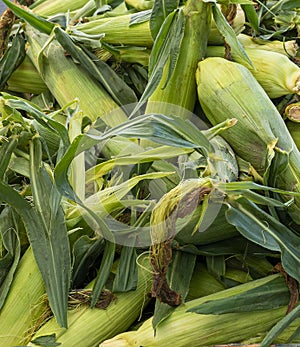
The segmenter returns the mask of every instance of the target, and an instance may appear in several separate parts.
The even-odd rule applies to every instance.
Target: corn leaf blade
[[[10,137],[10,138],[3,142],[0,149],[0,179],[3,180],[4,176],[10,162],[12,154],[17,145],[17,141],[18,142],[16,137]]]
[[[216,4],[212,4],[212,11],[215,22],[217,27],[219,31],[224,37],[226,42],[230,47],[231,50],[235,53],[236,57],[236,61],[244,65],[249,68],[253,68],[251,61],[247,55],[244,49],[238,40],[234,31],[230,26],[226,20],[224,16]]]
[[[283,277],[276,277],[274,280],[267,283],[265,285],[254,288],[240,294],[212,301],[208,301],[204,302],[200,305],[188,310],[188,312],[194,312],[200,314],[211,314],[218,315],[227,313],[244,312],[249,312],[263,310],[267,310],[287,305],[289,301],[289,294]]]
[[[44,279],[49,299],[50,305],[60,325],[67,328],[67,300],[70,283],[71,261],[69,243],[64,215],[60,203],[60,195],[53,185],[49,176],[45,169],[41,164],[41,144],[38,138],[34,138],[30,144],[30,172],[31,186],[36,213],[40,223],[41,230],[38,231],[38,235],[33,236],[30,241],[34,243],[36,237],[40,238],[39,245],[40,249],[38,254],[32,245],[36,259]]]
[[[93,288],[91,303],[91,307],[95,306],[106,282],[111,271],[114,260],[115,254],[115,243],[108,241],[106,241],[106,245],[104,251],[102,260],[100,268]]]
[[[259,20],[256,12],[254,6],[253,2],[252,4],[242,4],[241,6],[245,13],[248,21],[250,24],[256,35],[259,35]]]
[[[137,285],[138,281],[138,271],[136,262],[137,258],[136,249],[133,247],[123,246],[120,257],[120,261],[114,281],[113,286],[113,292],[126,292],[135,289]],[[135,240],[133,237],[133,244]]]
[[[272,341],[274,341],[280,334],[282,332],[296,319],[300,316],[300,306],[299,306],[295,308],[277,323],[273,328],[269,330],[267,334],[264,338],[260,345],[262,347],[267,347],[271,345]],[[299,333],[299,327],[295,332]]]
[[[164,21],[169,14],[177,8],[179,4],[178,0],[155,0],[152,10],[149,25],[150,23],[150,29],[153,39],[155,39]]]
[[[87,273],[86,269],[90,267],[102,252],[104,247],[104,242],[101,238],[93,239],[89,238],[87,235],[83,235],[83,236],[76,240],[73,247],[72,251],[73,255],[72,274],[71,283],[72,281],[72,287],[81,288],[86,278]]]
[[[43,222],[38,212],[22,197],[11,187],[2,181],[0,183],[0,199],[10,205],[21,217],[25,226],[36,260],[43,277],[49,297],[50,303],[51,305],[53,302],[53,297],[56,297],[56,293],[52,293],[52,291],[60,290],[62,288],[56,288],[52,286],[53,280],[52,275],[57,272],[51,268],[52,264],[49,260],[53,254],[49,253],[50,249],[49,244],[49,240],[47,237]],[[60,316],[61,310],[65,309],[62,305],[56,311],[56,304],[52,306],[58,321],[62,326],[67,326],[64,315],[64,311]],[[63,235],[57,227],[53,229],[57,231],[57,235],[52,235],[58,237],[59,240]],[[63,258],[66,254],[66,249],[63,249]],[[67,272],[60,271],[66,276]],[[62,225],[57,222],[56,221],[57,225]],[[62,296],[66,295],[64,292]],[[55,239],[56,243],[57,239]]]
[[[54,120],[46,114],[41,111],[36,107],[35,107],[26,101],[15,97],[5,96],[5,104],[13,109],[17,109],[25,111],[31,116],[40,124],[44,127],[55,133],[59,135],[63,143],[64,147],[64,152],[70,144],[68,133],[66,128],[60,123]]]
[[[229,207],[226,213],[226,217],[228,222],[236,227],[239,232],[245,237],[253,242],[273,251],[281,252],[281,257],[283,266],[287,273],[298,281],[300,280],[300,273],[299,269],[300,259],[300,253],[298,245],[298,237],[290,230],[273,217],[268,214],[252,203],[243,198],[240,198],[238,203],[233,201],[229,202]]]
[[[18,34],[13,38],[11,46],[6,50],[3,56],[0,61],[0,90],[3,90],[4,87],[11,75],[15,70],[21,63],[23,60],[25,56],[25,40]]]
[[[1,240],[5,249],[6,249],[7,253],[4,257],[0,258],[0,311],[3,306],[7,295],[11,286],[16,269],[19,262],[20,257],[21,253],[21,247],[20,240],[18,234],[18,227],[15,222],[13,215],[13,212],[10,207],[6,207],[1,213],[0,218],[0,232]]]
[[[168,15],[164,21],[154,43],[151,53],[149,63],[149,79],[145,89],[137,105],[132,112],[133,116],[153,93],[159,84],[160,83],[165,65],[170,56],[172,60],[168,73],[168,78],[169,80],[175,67],[179,54],[179,49],[183,37],[185,20],[181,10],[175,10]],[[177,15],[180,11],[181,15]],[[172,53],[172,57],[169,55]]]

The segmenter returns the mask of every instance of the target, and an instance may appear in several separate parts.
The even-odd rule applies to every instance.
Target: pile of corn
[[[7,8],[0,21],[0,346],[62,346],[66,347],[123,346],[209,346],[225,344],[259,344],[264,347],[277,343],[300,343],[300,308],[298,304],[300,272],[300,55],[297,51],[300,31],[300,10],[295,0],[264,1],[144,0],[37,0],[3,1]]]

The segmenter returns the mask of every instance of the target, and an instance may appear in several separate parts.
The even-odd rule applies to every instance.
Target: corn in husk
[[[252,63],[254,68],[249,70],[271,98],[277,98],[289,94],[300,94],[300,68],[287,57],[287,56],[280,53],[254,48],[250,48],[246,47],[245,50]],[[218,57],[223,57],[225,52],[224,48],[219,46],[212,46],[207,48],[206,56],[211,57],[215,56]],[[234,52],[232,53],[233,61],[235,58]]]
[[[295,40],[284,41],[284,42],[276,40],[271,41],[265,40],[263,40],[259,38],[254,38],[245,34],[242,33],[237,36],[241,44],[246,48],[260,49],[280,53],[286,55],[290,57],[294,57],[297,55],[298,47],[298,46]]]
[[[54,318],[48,321],[33,337],[32,341],[41,336],[46,335],[56,334],[57,342],[66,347],[71,347],[75,346],[82,347],[91,347],[95,346],[102,341],[128,329],[131,324],[139,317],[143,308],[149,301],[147,294],[149,292],[151,283],[151,275],[147,257],[140,257],[139,262],[141,265],[138,270],[138,286],[135,290],[125,293],[114,293],[115,297],[105,310],[97,308],[92,309],[85,305],[78,303],[78,307],[68,310],[68,319],[69,325],[68,329],[60,328]]]
[[[127,45],[153,47],[153,39],[151,35],[149,24],[149,20],[138,24],[130,25],[131,22],[135,15],[135,14],[122,15],[124,16],[102,18],[96,19],[90,18],[89,22],[79,24],[74,27],[77,30],[90,34],[94,34],[105,33],[104,42],[110,43],[116,45]],[[213,23],[211,27],[208,38],[208,43],[212,45],[215,44],[224,44],[224,39]],[[245,21],[244,13],[238,5],[238,10],[236,18],[233,20],[232,27],[236,33],[240,33],[244,25]],[[139,12],[139,16],[144,13]],[[188,57],[187,53],[185,57]]]
[[[62,108],[63,107],[76,99],[79,100],[81,111],[93,121],[101,117],[108,126],[118,125],[127,119],[126,115],[120,110],[114,113],[113,118],[108,114],[119,107],[103,88],[88,76],[86,72],[69,58],[65,56],[64,51],[60,45],[54,40],[43,50],[43,46],[50,37],[39,33],[27,25],[26,30],[28,37],[29,47],[27,53],[49,89]]]
[[[187,2],[183,10],[184,15],[186,19],[183,38],[181,44],[177,63],[170,80],[167,82],[170,59],[167,63],[164,69],[162,79],[149,99],[149,103],[146,109],[146,113],[162,113],[166,115],[175,115],[188,118],[188,111],[193,111],[196,100],[196,88],[194,76],[198,61],[204,58],[211,22],[211,10],[209,5],[202,1],[191,1]]]
[[[133,63],[137,63],[143,66],[149,66],[149,60],[151,51],[148,47],[135,46],[137,47],[131,46],[112,46],[106,45],[105,48],[97,51],[95,53],[98,58],[105,61],[113,55],[117,61],[124,62]]]
[[[12,74],[7,82],[7,89],[10,91],[25,93],[35,94],[39,94],[44,92],[48,90],[47,86],[42,79],[34,66],[27,55],[24,60],[21,64]]]
[[[129,14],[130,15],[126,15],[115,17],[109,17],[105,18],[93,19],[88,22],[76,25],[74,28],[88,34],[95,34],[104,33],[105,36],[102,40],[105,42],[116,45],[131,45],[136,46],[151,47],[153,44],[153,40],[150,31],[149,24],[148,20],[138,24],[130,25],[131,20],[133,19],[133,15]]]
[[[87,1],[85,0],[67,0],[69,1],[52,0],[51,2],[49,1],[38,2],[36,5],[34,3],[31,7],[33,11],[37,14],[41,16],[50,16],[55,15],[59,13],[65,13],[68,11],[72,11],[80,8],[85,5]]]
[[[227,298],[234,295],[244,293],[245,295],[245,302],[247,302],[247,291],[264,285],[265,291],[269,293],[272,288],[272,281],[279,275],[272,275],[259,280],[253,281],[197,299],[189,301],[176,308],[171,315],[158,325],[155,335],[152,326],[152,319],[147,320],[137,331],[132,331],[121,334],[100,344],[100,347],[136,347],[141,346],[145,347],[172,346],[180,347],[191,346],[207,346],[217,344],[222,344],[237,343],[257,335],[265,334],[277,321],[284,317],[287,306],[277,308],[273,308],[273,299],[269,301],[270,309],[258,310],[253,310],[245,312],[237,312],[218,314],[200,314],[187,311],[208,301],[213,301],[222,298]],[[283,289],[286,284],[282,281]],[[257,300],[259,303],[259,296]]]
[[[45,301],[43,301],[43,297],[46,293],[43,280],[33,255],[31,248],[29,248],[22,257],[18,266],[10,289],[4,305],[1,310],[0,321],[0,345],[3,347],[10,347],[14,345],[24,345],[24,344],[34,331],[41,323],[40,319],[43,318],[44,312],[47,312],[47,306]]]
[[[125,0],[126,4],[130,7],[132,7],[139,11],[142,11],[150,9],[153,7],[154,1],[152,0]]]
[[[285,171],[277,171],[272,184],[279,188],[291,191],[300,192],[300,154],[291,136],[288,131],[282,118],[275,106],[247,68],[239,64],[215,57],[206,59],[199,63],[196,76],[198,87],[198,94],[201,105],[210,122],[215,125],[225,120],[229,117],[237,118],[237,124],[222,134],[225,139],[241,158],[251,163],[259,173],[264,173],[267,169],[273,156],[285,156],[288,161]],[[295,203],[289,207],[290,214],[296,223],[300,224],[299,212],[300,204],[299,198],[295,196]]]

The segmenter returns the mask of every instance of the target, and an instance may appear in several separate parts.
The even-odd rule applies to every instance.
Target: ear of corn
[[[203,1],[197,1],[189,0],[183,8],[184,19],[185,17],[184,33],[180,47],[180,52],[172,75],[168,81],[171,60],[168,61],[163,71],[162,79],[149,99],[149,102],[146,109],[146,113],[162,113],[166,115],[170,115],[175,114],[182,117],[187,118],[187,111],[192,111],[196,100],[194,75],[199,61],[203,59],[205,53],[211,21],[211,6]]]
[[[39,320],[46,311],[47,306],[45,302],[43,302],[43,297],[46,293],[42,277],[35,261],[31,248],[29,248],[22,257],[17,268],[10,290],[3,307],[1,310],[0,321],[0,345],[4,347],[10,347],[14,345],[23,345],[34,330],[34,328],[37,328],[41,322]]]
[[[133,63],[137,63],[143,66],[149,66],[150,49],[146,47],[132,46],[115,46],[107,45],[106,43],[105,48],[106,52],[110,52],[115,58],[117,61],[124,62]],[[102,52],[99,52],[99,55],[96,53],[99,58],[101,57]],[[131,71],[130,69],[129,72]]]
[[[33,4],[31,7],[34,12],[41,16],[51,16],[58,13],[65,13],[69,10],[70,11],[75,10],[83,6],[87,1],[85,0],[77,0],[73,1],[71,0],[63,1],[63,2],[59,0],[54,0],[50,2],[49,1],[37,2],[37,4]]]
[[[285,155],[288,161],[286,169],[278,172],[275,161],[273,168],[276,172],[272,184],[286,190],[300,192],[300,154],[278,111],[267,95],[248,69],[239,64],[215,57],[217,58],[208,58],[199,63],[196,76],[198,87],[199,100],[207,117],[213,125],[220,123],[229,117],[237,118],[237,124],[228,130],[222,135],[233,148],[235,152],[243,159],[250,162],[258,172],[265,173],[268,169],[273,156],[280,158]],[[300,224],[299,214],[300,202],[299,198],[295,196],[295,203],[288,209],[295,223]]]
[[[287,57],[287,56],[280,53],[258,49],[248,48],[246,46],[245,50],[250,59],[253,64],[254,68],[249,70],[271,98],[277,98],[289,94],[300,93],[300,68]],[[219,46],[207,47],[207,57],[216,56],[223,57],[225,53],[225,49]],[[235,58],[234,52],[232,53],[233,60]]]
[[[135,8],[136,10],[141,11],[145,10],[152,9],[154,2],[154,0],[126,0],[125,3],[131,7]]]
[[[217,216],[214,216],[214,220],[210,221],[208,215],[204,221],[203,226],[199,225],[201,216],[205,219],[205,209],[200,206],[196,208],[194,212],[182,218],[179,218],[176,222],[176,235],[175,240],[181,245],[188,244],[199,245],[203,245],[218,241],[225,240],[238,235],[237,229],[228,223],[224,214],[225,208],[217,205],[215,207],[212,202],[211,209],[216,208],[217,211],[220,207],[220,210]],[[206,228],[203,227],[206,225]]]
[[[96,19],[92,20],[89,22],[76,25],[76,29],[88,34],[96,34],[103,33],[106,35],[103,39],[104,42],[116,45],[131,45],[136,46],[151,47],[153,44],[153,40],[150,31],[149,24],[149,20],[144,21],[136,24],[131,23],[135,17],[145,15],[149,12],[145,11],[138,14],[118,16],[119,17],[112,17]]]
[[[230,297],[236,295],[243,295],[247,303],[248,290],[260,287],[266,294],[270,291],[278,275],[273,275],[259,280],[253,281],[197,299],[187,302],[176,308],[172,314],[157,327],[156,333],[154,336],[151,324],[151,319],[147,320],[138,330],[124,333],[100,344],[100,347],[124,346],[128,347],[149,346],[174,346],[178,347],[191,346],[205,346],[207,345],[237,343],[259,334],[263,334],[269,329],[281,318],[285,315],[286,306],[272,309],[273,305],[272,300],[269,301],[270,309],[257,311],[220,314],[199,314],[191,312],[195,307],[200,305],[205,302],[212,302],[217,299]],[[283,291],[285,286],[284,279],[281,283]],[[259,295],[256,300],[259,302]]]
[[[34,29],[27,26],[26,30],[30,47],[27,52],[30,58],[41,75],[45,83],[58,102],[62,107],[77,99],[78,99],[80,106],[79,106],[83,113],[93,121],[101,117],[108,126],[115,126],[128,119],[121,109],[112,116],[108,113],[119,107],[117,105],[103,88],[93,80],[78,66],[69,58],[65,56],[64,51],[60,45],[55,40],[49,43],[46,48],[42,48],[50,37],[39,33]]]
[[[242,45],[247,49],[249,48],[266,50],[275,52],[283,54],[291,57],[295,57],[297,54],[298,46],[295,40],[290,40],[282,42],[282,41],[275,40],[269,41],[271,40],[263,40],[258,38],[254,38],[250,36],[244,34],[240,34],[237,36]]]
[[[79,24],[75,26],[76,29],[89,34],[94,34],[105,33],[104,42],[116,45],[127,45],[153,47],[153,39],[151,35],[149,24],[149,20],[146,16],[148,11],[142,11],[137,14],[131,14],[115,17],[111,17],[95,19],[91,18],[89,22]],[[211,28],[208,32],[204,33],[208,35],[208,43],[212,45],[224,44],[224,39],[216,27],[212,23]],[[242,30],[245,22],[244,13],[238,5],[238,10],[236,18],[233,21],[232,26],[235,32],[238,33]],[[145,21],[138,23],[133,23],[135,17],[138,18],[144,16]],[[212,21],[208,17],[207,20]],[[187,59],[190,55],[186,55]]]
[[[34,66],[28,56],[25,56],[25,58],[21,64],[12,74],[7,82],[7,89],[10,91],[25,93],[39,94],[44,92],[48,90],[47,87]],[[27,82],[30,81],[30,83]]]
[[[143,256],[139,258],[138,273],[138,285],[136,290],[125,293],[117,293],[111,294],[112,301],[105,309],[97,308],[92,309],[79,303],[78,306],[68,311],[69,328],[65,329],[58,326],[54,318],[47,322],[33,337],[32,341],[39,337],[46,335],[56,334],[57,342],[66,347],[71,347],[75,346],[82,347],[92,347],[105,340],[127,329],[139,316],[143,307],[150,301],[146,294],[149,292],[151,283],[151,273],[148,264],[147,257]],[[105,297],[102,304],[105,308]]]

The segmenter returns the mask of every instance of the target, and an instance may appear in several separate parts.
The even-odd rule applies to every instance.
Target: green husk
[[[138,11],[142,11],[150,9],[152,9],[154,2],[154,0],[127,0],[125,1],[128,6],[131,7],[135,8]]]
[[[242,45],[247,49],[249,48],[266,50],[284,54],[290,57],[294,57],[297,55],[298,47],[296,40],[291,40],[282,42],[282,41],[275,40],[271,41],[253,37],[252,37],[242,33],[237,36]]]
[[[88,34],[95,34],[104,33],[105,37],[101,40],[107,43],[117,45],[131,45],[136,46],[151,47],[153,44],[153,40],[150,31],[149,24],[149,20],[143,21],[139,23],[135,24],[130,24],[136,15],[129,14],[116,17],[112,17],[96,19],[90,21],[85,23],[79,24],[74,27],[78,30]],[[140,12],[139,15],[141,16],[144,12]]]
[[[153,47],[153,39],[151,35],[149,24],[149,19],[135,24],[131,23],[135,16],[142,16],[148,11],[142,11],[137,14],[130,14],[121,16],[93,19],[92,17],[89,22],[77,24],[75,29],[86,33],[93,34],[105,33],[105,36],[102,41],[116,45],[127,45]],[[208,43],[212,45],[220,44],[224,44],[224,39],[213,23],[208,37]],[[232,27],[236,33],[240,33],[244,25],[245,19],[243,11],[238,7],[237,17],[233,20]]]
[[[28,56],[25,56],[25,58],[21,64],[12,74],[7,82],[7,89],[10,91],[20,92],[23,93],[38,94],[42,93],[48,90],[47,86],[42,79],[34,66]]]
[[[262,174],[269,185],[289,191],[300,192],[300,154],[278,111],[265,92],[252,75],[250,71],[242,65],[215,57],[206,59],[199,63],[196,76],[198,87],[198,94],[201,105],[210,122],[215,125],[230,117],[236,117],[237,124],[222,134],[238,156],[251,163],[258,172]],[[299,213],[300,203],[299,197],[295,197],[295,203],[289,207],[289,212],[295,222],[300,225]],[[280,169],[281,162],[285,162],[285,170]]]
[[[246,46],[245,50],[252,63],[254,68],[249,70],[264,89],[270,98],[277,98],[289,94],[300,93],[300,68],[287,57],[287,56],[280,53],[269,51],[257,48],[249,48]],[[211,46],[207,48],[206,57],[225,57],[225,51],[224,47],[218,46]],[[235,61],[235,55],[232,51],[232,57]]]
[[[54,39],[44,49],[43,47],[49,39],[48,35],[41,34],[31,27],[26,26],[26,32],[28,37],[29,47],[27,53],[42,77],[50,91],[62,107],[77,99],[79,102],[79,107],[82,112],[93,121],[101,117],[108,126],[114,126],[124,122],[127,118],[122,110],[115,112],[113,118],[108,114],[119,107],[101,86],[89,77],[85,71],[79,66],[73,62],[71,58],[66,57],[62,48]]]
[[[69,10],[72,11],[81,8],[88,1],[84,0],[67,0],[63,1],[57,0],[53,0],[51,1],[45,1],[41,2],[37,5],[33,5],[32,8],[33,8],[33,12],[41,16],[50,16],[55,15],[59,13],[65,13]]]
[[[187,118],[188,111],[193,111],[196,100],[196,86],[194,76],[198,62],[204,58],[205,54],[211,22],[211,6],[203,1],[199,1],[189,0],[183,8],[183,13],[185,21],[184,28],[184,34],[180,45],[180,49],[175,68],[171,76],[169,70],[174,62],[172,62],[174,52],[171,51],[171,55],[164,68],[162,77],[159,84],[149,99],[149,103],[146,109],[146,113],[161,113],[167,115],[175,115]],[[177,38],[169,38],[173,40]]]
[[[236,34],[237,35],[241,33],[244,30],[245,26],[245,15],[240,5],[230,4],[233,6],[233,11],[236,11],[234,18],[228,18],[231,26]],[[208,41],[209,45],[223,45],[224,43],[224,38],[217,28],[215,21],[212,19],[211,27],[209,36]],[[231,17],[231,12],[227,14]],[[230,8],[229,7],[229,12],[230,12]]]
[[[150,49],[146,47],[136,46],[138,47],[130,46],[119,46],[105,45],[105,50],[103,50],[96,52],[97,56],[102,59],[104,55],[114,56],[117,61],[120,62],[137,63],[143,66],[147,66],[149,65]]]

